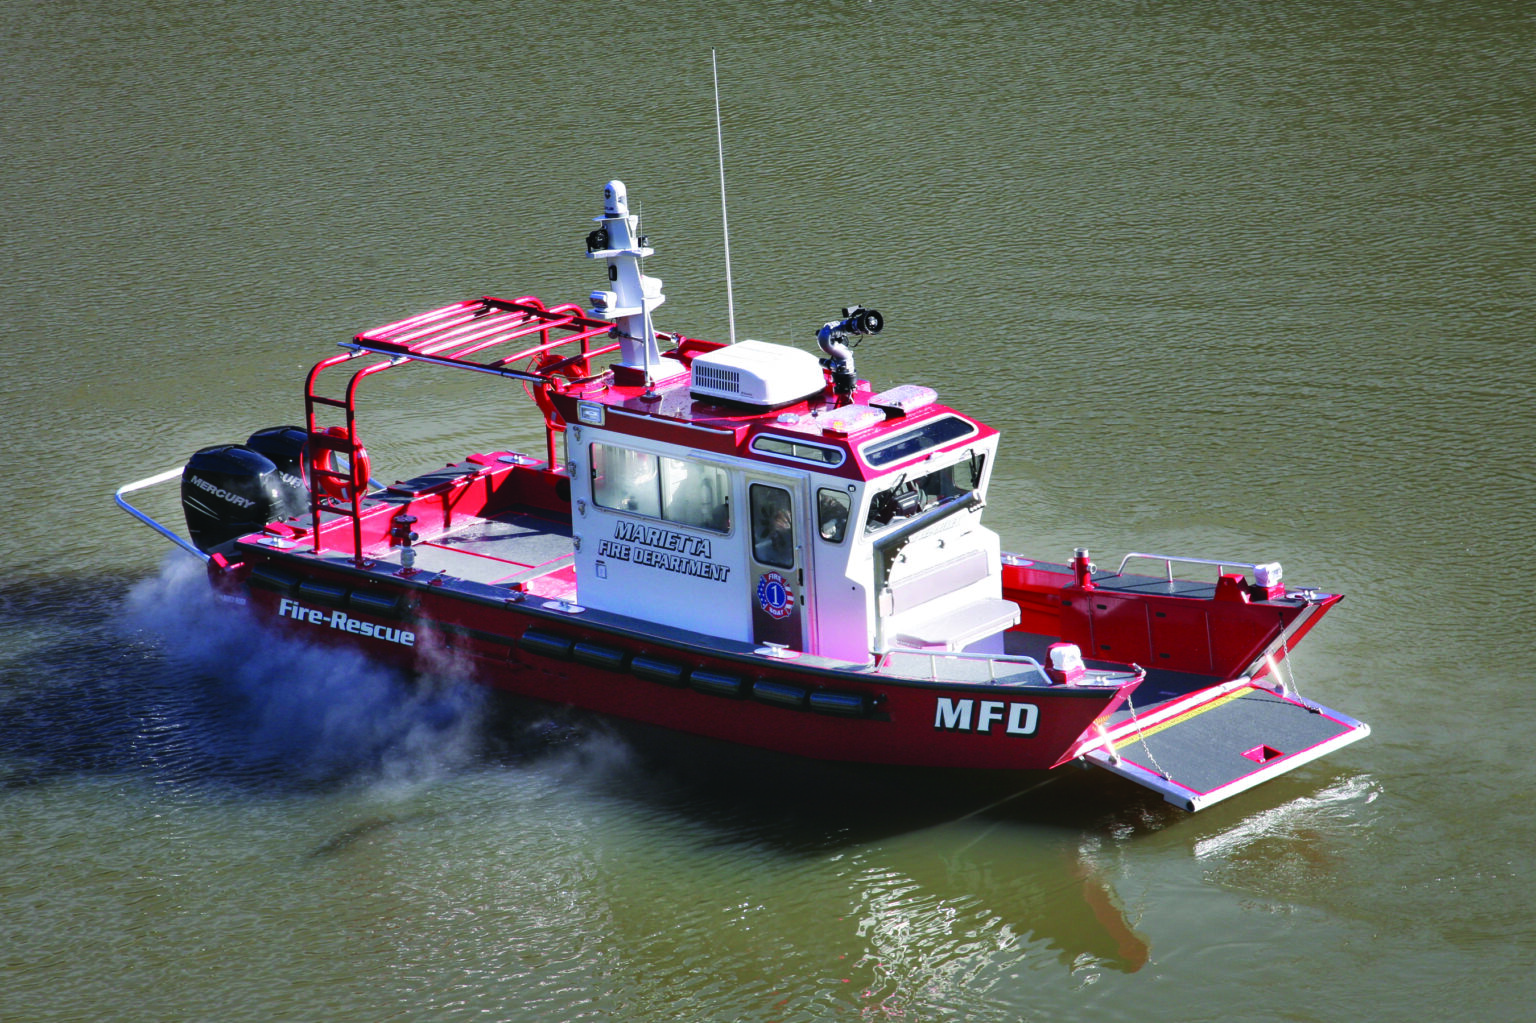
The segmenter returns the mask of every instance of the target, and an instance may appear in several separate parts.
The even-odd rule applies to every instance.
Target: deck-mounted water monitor
[[[835,394],[840,402],[845,402],[852,394],[855,387],[854,361],[851,349],[857,346],[861,337],[876,334],[883,330],[883,316],[876,310],[855,306],[842,309],[842,319],[825,323],[817,333],[818,342],[828,358],[821,361],[832,373]]]

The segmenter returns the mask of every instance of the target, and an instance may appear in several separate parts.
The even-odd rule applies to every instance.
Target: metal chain
[[[1281,654],[1281,662],[1286,665],[1286,671],[1289,676],[1289,692],[1300,699],[1301,695],[1297,681],[1297,675],[1289,651],[1284,626],[1282,618],[1281,642],[1280,646]]]
[[[1144,731],[1140,725],[1131,694],[1126,693],[1126,705],[1130,713],[1132,722],[1148,759],[1160,777],[1171,782],[1171,776],[1161,766],[1157,761],[1151,750]]]

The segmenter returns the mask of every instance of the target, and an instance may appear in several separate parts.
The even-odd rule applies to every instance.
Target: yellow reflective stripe
[[[1149,728],[1138,731],[1115,742],[1115,749],[1136,743],[1161,731],[1188,720],[1226,703],[1256,691],[1248,687],[1243,687],[1163,721]]]

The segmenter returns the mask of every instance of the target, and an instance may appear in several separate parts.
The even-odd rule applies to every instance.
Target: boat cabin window
[[[976,432],[975,425],[957,416],[949,415],[928,420],[913,430],[872,442],[862,449],[863,458],[870,466],[878,468],[897,463],[932,449],[964,438]]]
[[[750,488],[750,499],[752,518],[753,553],[758,562],[775,567],[792,568],[794,564],[794,537],[791,499],[788,491],[775,487],[754,483]]]
[[[759,436],[752,441],[751,451],[834,467],[841,465],[846,457],[845,451],[838,448],[773,436]]]
[[[657,455],[602,443],[590,445],[590,458],[593,500],[599,507],[657,518],[689,527],[728,533],[731,523],[728,475],[724,469],[698,461]]]
[[[833,543],[841,543],[845,535],[851,508],[851,499],[848,493],[837,490],[823,488],[818,490],[818,531],[823,540]]]
[[[892,483],[873,495],[865,527],[866,534],[880,529],[898,519],[912,516],[933,506],[943,499],[965,494],[978,488],[982,480],[985,457],[981,452],[972,450],[966,459],[922,475],[900,474]]]
[[[654,517],[660,517],[660,490],[658,460],[656,455],[593,442],[591,449],[592,490],[594,502],[605,508]]]

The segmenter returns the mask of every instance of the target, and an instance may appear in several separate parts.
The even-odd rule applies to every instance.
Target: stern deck
[[[441,535],[420,541],[415,546],[417,570],[490,585],[533,590],[539,580],[573,566],[575,554],[570,526],[521,510],[514,510],[487,517],[473,516]],[[400,568],[401,548],[392,548],[376,557],[378,564]]]

